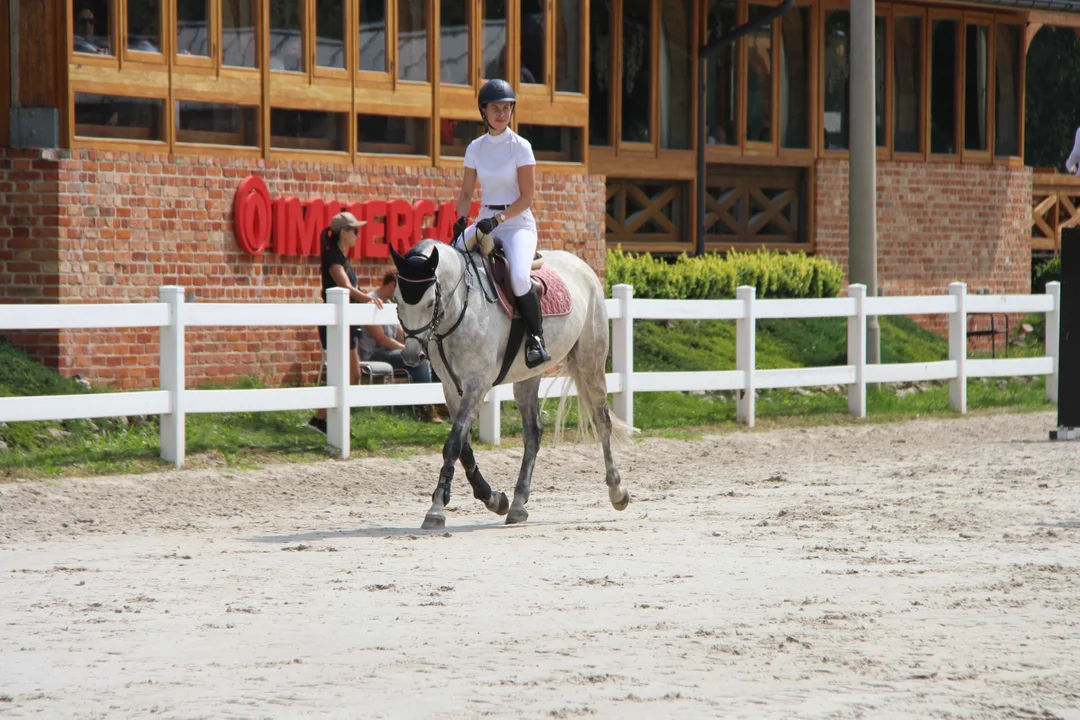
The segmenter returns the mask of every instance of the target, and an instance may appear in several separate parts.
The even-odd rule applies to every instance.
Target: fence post
[[[967,322],[966,299],[967,288],[966,283],[954,282],[949,285],[949,294],[957,298],[957,310],[949,316],[949,331],[948,335],[949,349],[949,359],[956,363],[957,371],[957,377],[949,381],[950,406],[955,410],[961,413],[966,413],[967,388],[966,364],[967,354]]]
[[[160,348],[159,379],[160,388],[170,394],[170,412],[160,417],[160,453],[163,460],[173,463],[176,468],[182,467],[185,461],[186,450],[185,353],[185,315],[184,288],[176,286],[159,287],[159,301],[169,306],[169,325],[160,328],[159,337]]]
[[[612,287],[612,296],[619,302],[621,317],[612,321],[612,372],[622,376],[622,390],[613,396],[613,411],[627,424],[632,427],[634,422],[633,413],[634,408],[633,387],[633,316],[632,309],[633,287],[627,284],[618,284]]]
[[[1058,399],[1058,382],[1060,351],[1061,283],[1056,281],[1046,283],[1046,294],[1053,298],[1053,310],[1045,314],[1045,354],[1053,359],[1053,372],[1045,378],[1045,396],[1047,401],[1057,403]]]
[[[749,427],[753,427],[755,422],[755,370],[756,324],[754,304],[757,289],[753,286],[739,286],[736,291],[736,298],[743,301],[745,310],[743,319],[736,320],[736,366],[744,375],[744,387],[739,393],[737,404],[737,421],[743,422]]]
[[[493,387],[482,402],[480,408],[478,421],[479,425],[478,430],[480,442],[492,445],[499,445],[501,441],[501,401],[495,399],[497,389]]]
[[[335,307],[335,324],[327,326],[327,385],[335,388],[335,401],[333,406],[327,408],[327,437],[329,446],[336,449],[338,458],[348,458],[350,451],[350,410],[347,400],[347,393],[350,386],[350,328],[348,323],[349,295],[348,290],[341,288],[332,288],[327,291],[327,302]]]
[[[847,318],[847,363],[855,368],[855,382],[847,388],[848,412],[859,418],[866,418],[867,393],[866,378],[867,356],[867,330],[866,299],[867,287],[863,284],[851,284],[848,288],[848,294],[855,302],[855,314]]]

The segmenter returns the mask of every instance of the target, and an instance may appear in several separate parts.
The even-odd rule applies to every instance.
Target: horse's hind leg
[[[479,500],[490,510],[499,515],[507,515],[509,508],[509,503],[505,493],[492,489],[483,476],[477,465],[469,437],[466,434],[466,439],[461,451],[460,462],[473,489],[474,497]]]
[[[522,418],[523,426],[523,442],[524,450],[521,469],[505,524],[523,523],[529,517],[525,506],[529,498],[532,474],[541,439],[542,429],[540,421],[538,392],[541,378],[537,376],[514,384],[514,396]]]

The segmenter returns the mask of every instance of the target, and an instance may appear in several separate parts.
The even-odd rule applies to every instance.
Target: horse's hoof
[[[440,516],[432,515],[428,514],[425,518],[421,527],[424,530],[442,530],[445,526],[445,516]]]
[[[498,496],[498,500],[497,507],[491,510],[500,516],[504,516],[508,514],[509,508],[509,501],[505,493],[501,492],[492,493]]]
[[[626,509],[630,501],[630,495],[627,490],[623,490],[622,497],[617,501],[612,501],[613,507],[618,511],[622,511]]]
[[[519,509],[514,509],[509,511],[506,518],[505,524],[509,525],[521,523],[526,521],[528,517],[528,512],[523,508]]]

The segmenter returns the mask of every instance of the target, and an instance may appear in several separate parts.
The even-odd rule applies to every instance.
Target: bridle
[[[433,310],[431,319],[421,327],[413,329],[409,328],[402,322],[400,323],[406,340],[412,338],[426,347],[433,337],[436,342],[440,357],[450,376],[459,395],[463,394],[459,378],[450,365],[444,349],[444,340],[460,326],[468,309],[470,283],[466,283],[465,296],[461,312],[452,326],[444,334],[436,332],[444,319],[445,309],[441,284],[436,274],[427,278],[417,279],[407,278],[399,275],[397,281],[429,286],[434,283],[435,291]],[[449,294],[451,298],[470,271],[466,268]],[[422,340],[420,335],[429,333],[428,340]],[[422,289],[426,292],[426,286]]]

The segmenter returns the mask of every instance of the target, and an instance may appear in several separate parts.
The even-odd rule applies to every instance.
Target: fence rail
[[[849,285],[847,298],[758,301],[753,287],[739,287],[735,300],[634,300],[631,285],[616,285],[606,306],[612,327],[612,371],[606,377],[615,412],[632,425],[635,392],[738,390],[737,419],[753,427],[757,389],[846,385],[849,413],[865,418],[867,384],[940,380],[949,380],[951,407],[965,413],[967,378],[1045,375],[1047,399],[1056,403],[1059,341],[1060,283],[1051,282],[1044,295],[967,296],[965,283],[951,283],[948,296],[867,297],[865,285]],[[330,289],[326,304],[186,304],[182,287],[161,287],[158,303],[69,305],[0,305],[0,329],[39,329],[158,327],[160,334],[159,390],[114,393],[0,398],[0,421],[55,420],[133,415],[161,415],[161,457],[180,468],[185,460],[185,422],[186,414],[327,409],[328,443],[341,458],[350,453],[350,408],[444,403],[441,384],[349,386],[348,335],[350,325],[396,324],[396,308],[349,304],[346,290]],[[185,388],[186,327],[316,326],[328,326],[326,386],[251,390],[200,390]],[[732,320],[736,322],[736,370],[689,372],[634,372],[633,327],[634,319]],[[760,319],[807,318],[840,317],[848,318],[847,365],[761,370],[755,364],[756,322]],[[944,314],[949,316],[949,360],[937,362],[873,365],[866,362],[866,320],[868,316]],[[967,354],[967,315],[975,312],[1046,313],[1046,356],[1012,359],[968,359]],[[494,387],[484,400],[478,423],[482,442],[500,443],[500,403],[513,399],[512,386]],[[541,382],[541,396],[577,394],[569,377],[548,377]]]

